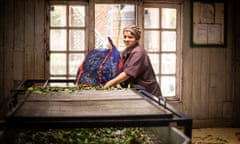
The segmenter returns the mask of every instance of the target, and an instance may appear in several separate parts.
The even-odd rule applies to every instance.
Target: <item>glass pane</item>
[[[105,47],[106,43],[106,39],[108,35],[109,36],[111,37],[115,45],[121,50],[125,48],[125,46],[122,39],[122,31],[124,27],[132,24],[136,24],[136,14],[135,5],[127,4],[96,4],[95,7],[95,40],[96,38],[95,47],[98,48]]]
[[[61,76],[51,76],[50,79],[59,80],[67,80],[67,77]],[[54,83],[48,83],[52,86]]]
[[[50,9],[50,26],[66,26],[66,6],[60,5],[56,5],[58,6],[51,6]]]
[[[72,75],[76,75],[77,73],[77,71],[80,65],[84,58],[84,54],[70,54],[69,57],[69,74]]]
[[[66,30],[52,30],[54,29],[50,30],[50,50],[59,50],[61,51],[66,50]]]
[[[155,74],[159,74],[159,65],[160,67],[159,60],[159,55],[157,54],[148,54],[152,64]]]
[[[144,34],[144,47],[146,51],[152,52],[156,52],[160,51],[160,46],[159,48],[160,44],[159,41],[160,37],[159,39],[160,36],[159,31],[145,31]]]
[[[159,28],[159,17],[160,19],[159,12],[159,8],[145,8],[144,11],[144,28]]]
[[[176,96],[176,78],[172,76],[165,76],[161,77],[161,88],[163,96],[168,96],[168,97],[172,96]]]
[[[51,66],[50,70],[50,74],[54,74],[52,75],[59,74],[66,74],[66,54],[51,54],[50,61],[50,68]]]
[[[74,87],[75,85],[75,83],[69,82],[50,82],[49,81],[48,86],[57,87]],[[65,80],[70,79],[74,80],[75,78],[64,77],[60,76],[54,76],[50,77],[50,79],[59,80]]]
[[[162,46],[162,51],[176,51],[176,32],[170,31],[165,31],[163,32],[162,33],[162,38],[161,36],[162,40],[161,38],[162,44],[161,42]]]
[[[85,26],[85,7],[83,6],[69,6],[69,25],[72,26]]]
[[[69,33],[69,49],[72,50],[76,50],[74,51],[79,50],[80,50],[84,51],[85,49],[85,31],[83,30],[70,30]]]
[[[162,54],[161,61],[161,73],[164,74],[175,74],[176,72],[176,55],[174,54]]]
[[[168,28],[175,29],[176,27],[176,19],[177,21],[176,16],[176,9],[170,8],[163,8],[162,11],[162,28]]]

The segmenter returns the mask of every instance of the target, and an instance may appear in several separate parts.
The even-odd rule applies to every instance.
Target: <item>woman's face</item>
[[[135,37],[135,36],[130,33],[132,32],[126,31],[123,33],[123,39],[124,43],[127,48],[134,47],[132,46],[136,45],[137,41],[138,42]]]

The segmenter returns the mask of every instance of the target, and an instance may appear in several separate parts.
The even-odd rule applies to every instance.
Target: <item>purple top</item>
[[[142,86],[147,90],[145,91],[147,91],[156,96],[162,96],[162,94],[160,88],[156,79],[154,71],[150,60],[147,53],[143,48],[138,45],[134,47],[133,48],[124,50],[122,54],[124,61],[123,70],[126,74],[130,76],[130,77],[126,82],[126,83],[135,84]]]

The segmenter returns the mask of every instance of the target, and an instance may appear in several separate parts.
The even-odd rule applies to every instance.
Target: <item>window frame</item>
[[[101,1],[102,2],[95,0],[98,1],[94,3],[94,9],[96,5],[100,4],[119,5],[123,4],[130,5],[134,5],[135,7],[135,19],[136,17],[135,22],[137,26],[138,24],[139,18],[138,14],[139,4],[137,1],[138,0],[133,0],[129,2],[123,1],[122,3],[121,0],[115,3],[114,2],[104,1],[105,0]],[[94,33],[94,49],[96,44],[95,41],[96,43],[96,38]],[[93,26],[93,32],[95,28],[95,23]],[[120,34],[122,37],[122,34],[120,30]],[[95,19],[95,12],[93,16],[94,16]],[[118,48],[120,48],[119,46]],[[121,50],[120,51],[121,53]]]
[[[46,21],[46,64],[45,73],[47,78],[52,78],[53,76],[55,80],[56,79],[63,77],[66,77],[66,79],[71,79],[76,76],[72,74],[70,74],[69,70],[70,62],[69,60],[70,54],[83,54],[85,55],[88,50],[87,48],[88,46],[88,26],[87,28],[88,22],[88,4],[87,2],[79,1],[49,1],[46,7],[47,7],[46,12],[47,14]],[[63,5],[67,6],[66,11],[66,26],[56,27],[51,27],[50,19],[51,20],[50,14],[50,10],[52,5]],[[66,50],[62,51],[50,50],[50,35],[51,29],[58,29],[56,30],[62,29],[66,30]],[[69,26],[69,6],[73,6],[71,5],[80,5],[85,7],[85,15],[86,13],[85,22],[85,26]],[[84,30],[85,32],[85,49],[83,50],[70,50],[69,44],[70,40],[69,39],[69,34],[70,30],[75,30],[73,29]],[[51,74],[50,71],[51,70],[50,61],[51,54],[55,54],[53,53],[62,54],[66,54],[66,74]]]
[[[142,13],[143,20],[144,18],[144,9],[147,8],[159,8],[161,11],[161,8],[174,8],[177,10],[176,31],[176,72],[175,76],[176,80],[176,95],[171,97],[166,97],[167,100],[172,102],[177,101],[181,101],[182,99],[181,97],[182,93],[181,89],[182,73],[182,16],[182,8],[180,3],[172,3],[168,4],[158,3],[145,3],[143,6]],[[161,47],[161,41],[160,41],[160,51],[158,52],[147,52],[150,53],[155,54],[159,54],[159,62],[161,62],[161,54],[166,53],[174,53],[172,52],[162,52]],[[161,74],[161,63],[159,63],[159,74],[156,74],[156,78],[157,76],[159,80],[159,86],[161,81],[160,77],[163,76],[169,76],[166,74]],[[142,23],[143,27],[142,28],[143,32],[144,33],[144,29],[145,31],[144,24],[144,19]],[[147,29],[150,30],[157,30],[161,32],[161,27],[158,29]],[[143,34],[143,39],[141,40],[144,40],[144,36],[145,35]],[[160,22],[161,20],[161,14],[160,16]],[[168,30],[167,28],[163,30]],[[168,29],[175,31],[173,29]],[[161,40],[161,36],[160,37],[159,41],[160,39]],[[162,13],[160,12],[159,12],[160,14]],[[160,25],[162,24],[160,23],[159,23]],[[172,76],[172,74],[169,75]],[[144,43],[143,46],[144,48]]]
[[[160,8],[158,7],[165,8],[176,8],[177,10],[177,21],[176,26],[177,32],[176,37],[176,47],[177,45],[176,58],[177,62],[176,63],[176,96],[170,97],[166,97],[167,99],[168,100],[172,102],[177,101],[177,102],[181,101],[182,90],[182,34],[182,16],[183,12],[182,3],[178,1],[169,3],[167,3],[156,1],[151,1],[149,2],[136,0],[130,1],[120,0],[116,2],[107,0],[100,0],[90,1],[83,0],[79,1],[50,1],[47,3],[46,10],[47,14],[46,23],[46,43],[46,64],[45,73],[47,78],[50,78],[50,23],[50,11],[49,9],[51,5],[65,4],[72,5],[77,4],[81,5],[85,5],[86,14],[85,23],[85,41],[86,47],[84,51],[82,53],[86,54],[86,52],[92,49],[94,49],[95,43],[95,35],[94,31],[95,25],[95,19],[94,21],[95,15],[95,4],[134,4],[136,7],[136,23],[140,28],[142,32],[141,37],[140,44],[144,46],[144,8]],[[161,57],[161,53],[159,53],[160,55]],[[67,72],[68,74],[68,70],[66,70]],[[160,61],[160,56],[159,59]],[[160,69],[161,71],[161,66]]]

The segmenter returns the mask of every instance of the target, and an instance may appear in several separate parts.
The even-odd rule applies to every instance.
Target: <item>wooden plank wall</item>
[[[1,10],[0,33],[0,55],[1,67],[0,76],[1,80],[0,87],[0,99],[2,103],[9,95],[10,90],[14,87],[16,83],[22,80],[27,79],[40,79],[45,77],[44,71],[45,67],[45,57],[44,36],[45,14],[45,0],[1,0],[0,8]]]
[[[0,18],[1,18],[0,23],[0,104],[2,105],[4,97],[4,78],[3,80],[4,76],[4,48],[3,43],[4,39],[3,41],[4,35],[3,31],[4,29],[4,19],[5,21],[4,12],[4,1],[2,0],[0,2],[0,13],[2,16]]]
[[[235,85],[234,88],[233,94],[234,96],[233,101],[235,102],[234,104],[234,108],[233,112],[238,114],[235,114],[234,117],[234,121],[236,126],[240,127],[240,110],[239,106],[240,102],[240,26],[240,14],[239,16],[240,11],[239,6],[240,8],[240,1],[236,1],[236,4],[234,4],[234,14],[236,18],[234,20],[235,26],[235,30],[234,37],[235,35],[234,44],[235,44],[234,47],[233,56],[234,54],[234,74],[233,81]]]
[[[182,55],[183,61],[182,70],[183,68],[182,89],[182,105],[178,103],[173,103],[172,105],[176,106],[185,113],[193,118],[193,127],[204,127],[225,126],[229,126],[233,124],[232,118],[233,114],[232,85],[233,87],[232,78],[232,40],[233,36],[232,22],[231,11],[232,1],[228,1],[228,22],[228,27],[227,36],[228,42],[227,48],[190,48],[190,36],[187,34],[190,34],[190,21],[189,17],[190,11],[190,1],[184,1],[183,8],[183,13],[184,17],[183,24],[183,50]]]
[[[6,89],[7,88],[13,87],[13,82],[12,84],[13,76],[13,68],[12,70],[13,64],[13,53],[14,47],[13,49],[14,41],[14,31],[13,33],[14,27],[14,0],[10,0],[8,1],[4,1],[4,5],[8,5],[8,7],[3,7],[4,16],[3,31],[4,29],[3,38],[3,53],[4,51],[3,59],[3,65],[4,73],[3,77],[4,85],[4,96],[7,96]],[[6,83],[9,79],[10,81]]]
[[[182,67],[182,75],[183,75],[181,84],[182,94],[182,101],[177,103],[170,103],[175,107],[193,118],[194,127],[232,126],[232,118],[235,117],[239,119],[238,113],[233,112],[233,105],[237,106],[240,103],[234,103],[233,97],[236,98],[233,94],[232,67],[233,31],[232,27],[233,21],[231,9],[234,5],[232,0],[227,1],[229,7],[228,16],[229,16],[227,37],[228,35],[228,43],[227,48],[190,48],[190,0],[184,0],[182,6],[183,18]],[[17,81],[27,79],[40,79],[45,78],[45,28],[45,10],[46,0],[0,0],[0,7],[1,16],[0,27],[0,61],[1,65],[0,74],[0,102],[8,96],[10,89],[14,86]],[[94,6],[94,0],[90,0],[89,9],[89,21],[91,21],[94,16],[92,9]],[[90,37],[88,45],[93,45],[94,39]],[[89,27],[93,27],[94,23],[89,22]],[[93,31],[89,31],[89,35],[93,34]],[[238,75],[240,70],[238,64]],[[239,91],[236,92],[239,96]]]

